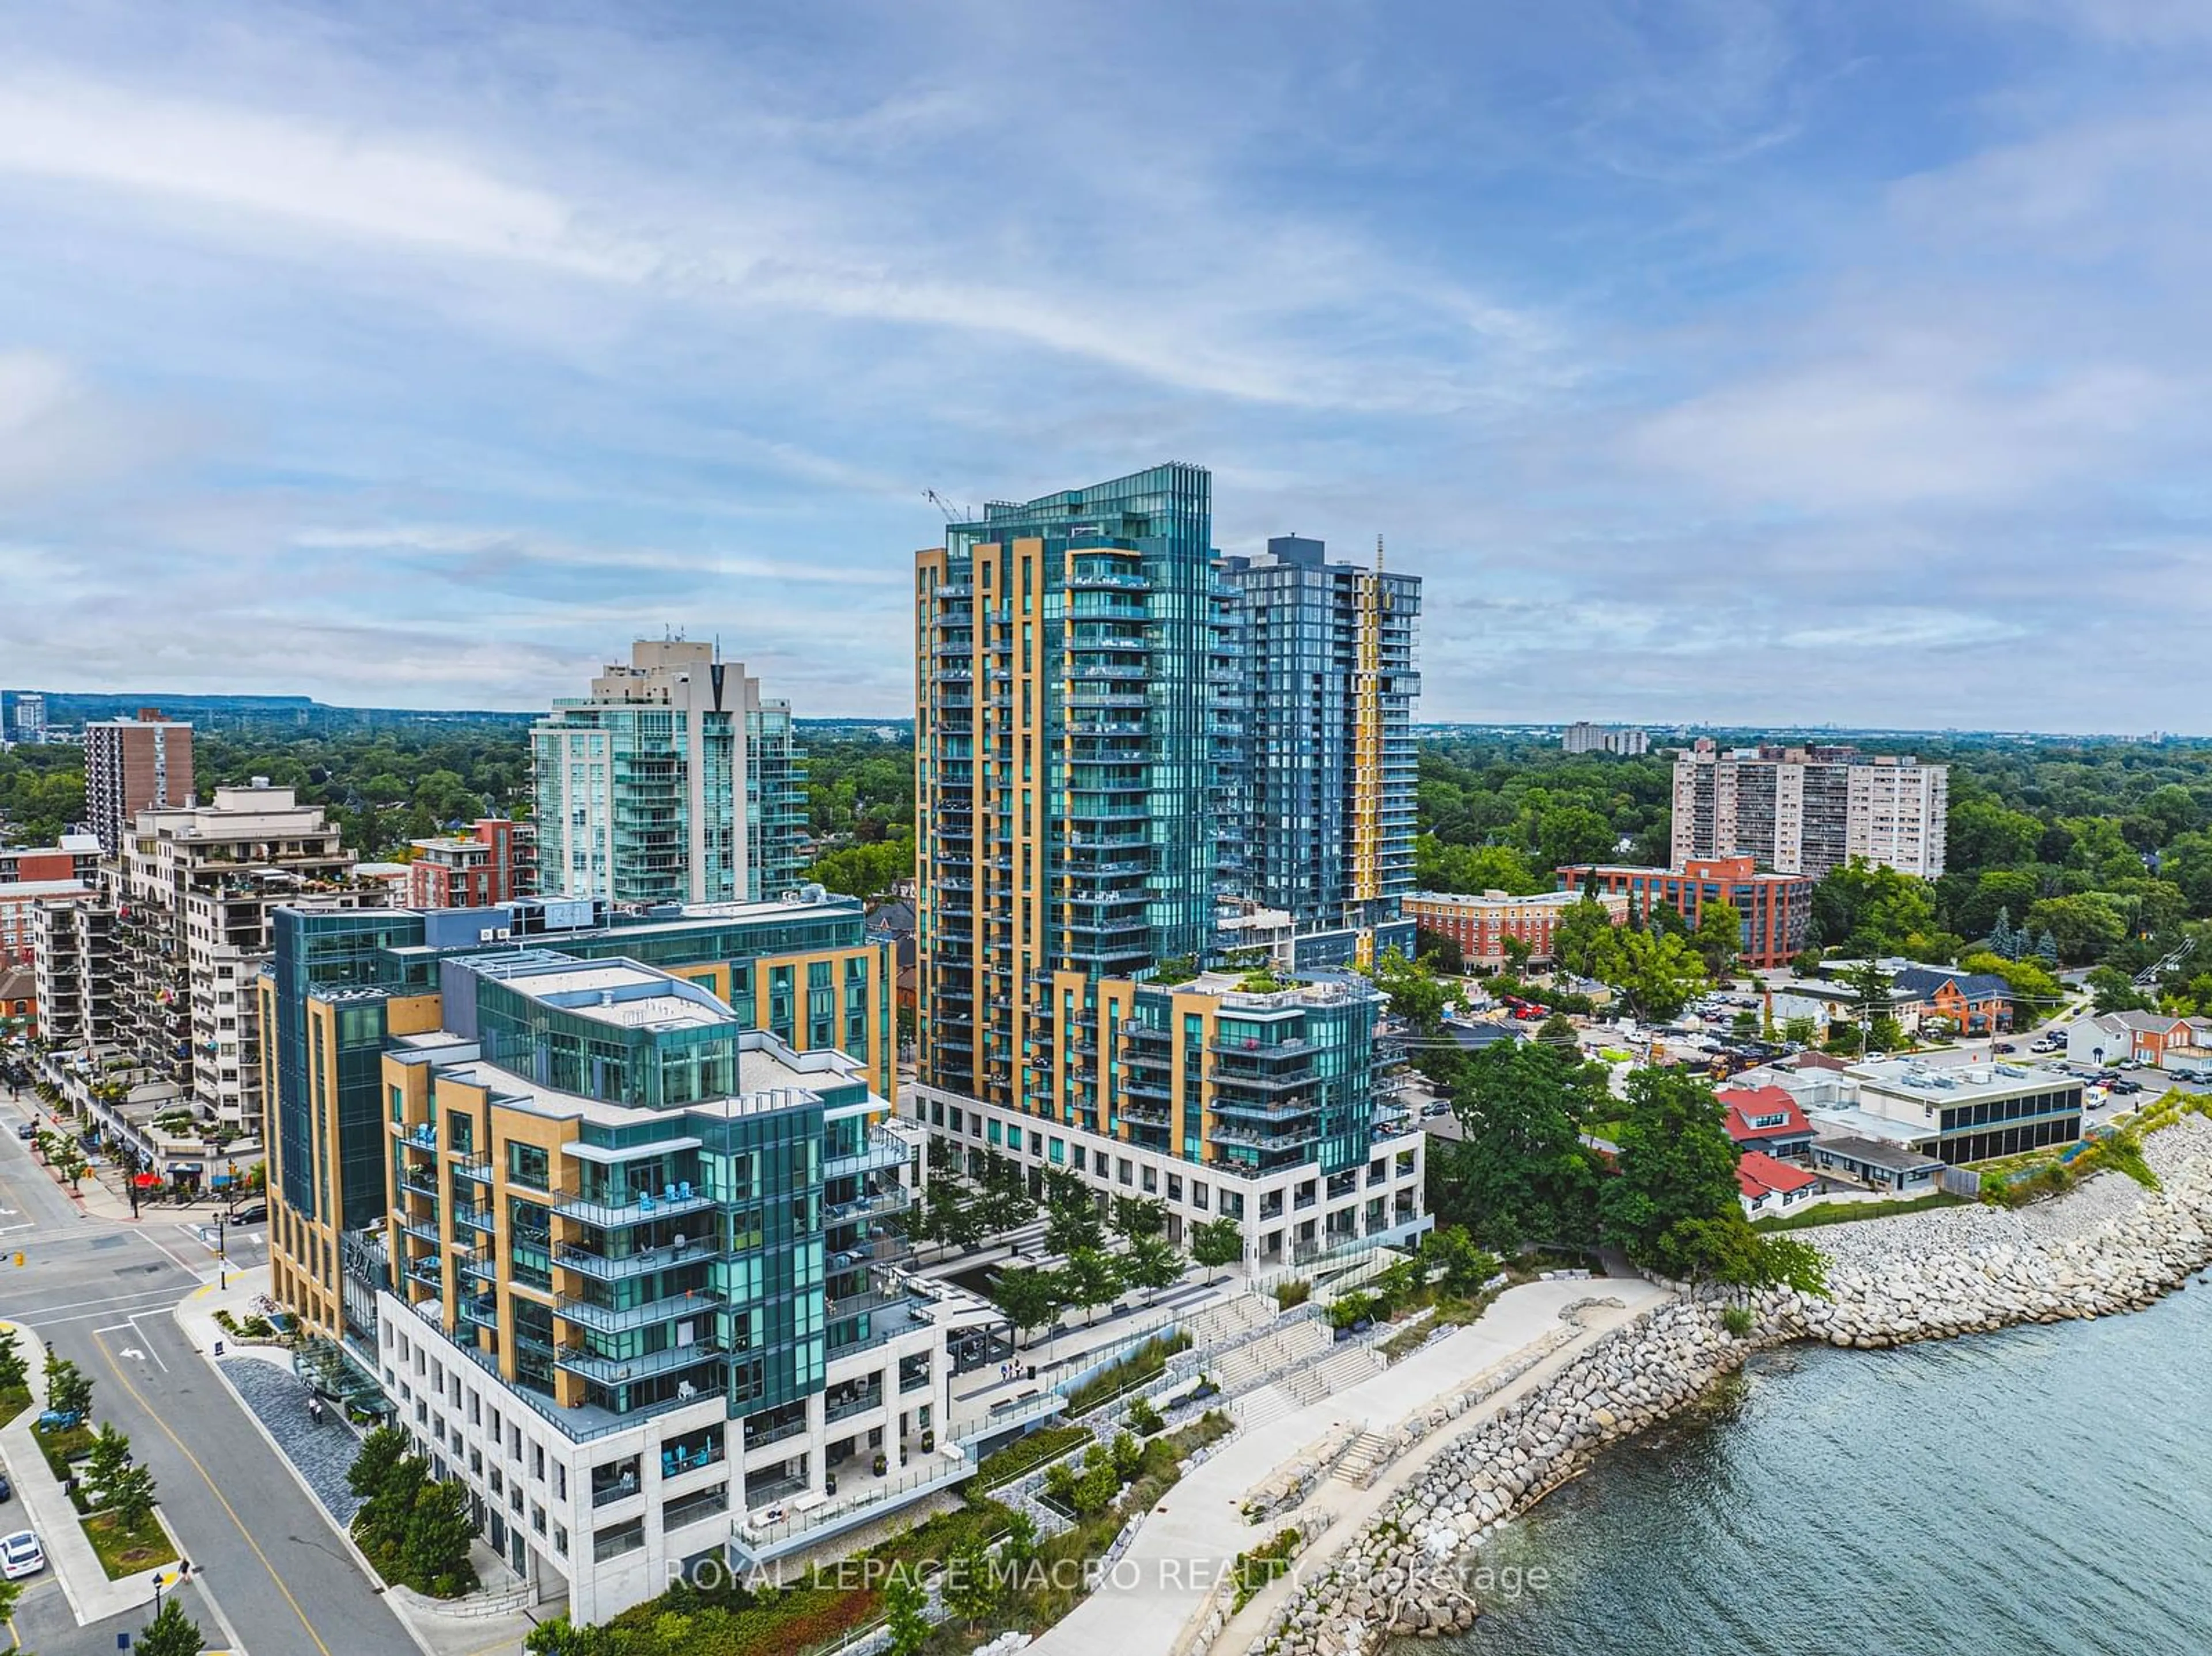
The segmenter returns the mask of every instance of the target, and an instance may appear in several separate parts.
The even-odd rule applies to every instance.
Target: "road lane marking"
[[[173,1263],[198,1278],[198,1272],[195,1266],[190,1262],[181,1258],[148,1233],[142,1230],[125,1234],[136,1235],[154,1247]]]
[[[153,1361],[166,1374],[168,1371],[167,1364],[155,1347],[155,1343],[144,1329],[137,1327],[136,1313],[127,1320],[134,1331],[148,1340],[148,1352]]]
[[[293,1611],[321,1656],[334,1655],[267,1556],[198,1456],[187,1447],[160,1412],[155,1411],[104,1342],[95,1339],[101,1353],[119,1383],[198,1472]],[[213,1603],[213,1591],[203,1582],[202,1590]]]

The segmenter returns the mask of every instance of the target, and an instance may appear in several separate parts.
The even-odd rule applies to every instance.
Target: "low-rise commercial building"
[[[1565,913],[1583,899],[1580,889],[1568,889],[1529,895],[1513,895],[1497,889],[1474,894],[1414,892],[1405,900],[1404,913],[1419,930],[1449,938],[1459,947],[1465,966],[1470,970],[1496,967],[1507,960],[1505,943],[1511,938],[1528,946],[1531,960],[1547,963],[1555,958],[1554,935]],[[1623,891],[1601,891],[1596,896],[1613,925],[1626,924],[1631,901]]]
[[[1614,865],[1571,864],[1557,870],[1563,890],[1593,887],[1599,895],[1626,895],[1638,915],[1648,914],[1657,903],[1672,907],[1695,927],[1707,904],[1724,901],[1736,908],[1741,919],[1741,963],[1761,970],[1784,966],[1806,947],[1815,880],[1804,875],[1759,872],[1749,856],[1709,858],[1691,858],[1671,869]]]
[[[1900,1127],[1899,1141],[1952,1166],[1993,1159],[2071,1141],[2081,1137],[2084,1089],[2081,1081],[2051,1068],[2008,1064],[1935,1067],[1906,1058],[1857,1064],[1844,1073],[1854,1085],[1856,1111]]]

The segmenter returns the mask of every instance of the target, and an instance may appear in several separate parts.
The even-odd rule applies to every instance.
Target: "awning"
[[[185,1174],[198,1174],[203,1171],[203,1163],[196,1162],[177,1162],[169,1164],[169,1171],[172,1175]]]
[[[150,1188],[159,1185],[162,1182],[159,1176],[149,1172],[137,1174],[132,1183],[138,1188]]]
[[[212,1176],[210,1181],[214,1187],[225,1186],[235,1182],[234,1176],[228,1174],[219,1174]]]

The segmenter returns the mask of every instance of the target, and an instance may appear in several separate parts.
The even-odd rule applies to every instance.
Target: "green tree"
[[[44,1377],[48,1408],[88,1419],[91,1413],[94,1384],[72,1361],[58,1356],[50,1349],[45,1360]]]
[[[2036,931],[2048,931],[2054,937],[2060,959],[2070,965],[2096,961],[2117,947],[2127,935],[2127,925],[2119,913],[2117,901],[2106,893],[2091,892],[2042,898],[2027,912],[2027,924]]]
[[[135,1647],[137,1656],[201,1656],[206,1647],[201,1629],[186,1616],[177,1596],[173,1595],[164,1601],[155,1618],[140,1631]]]
[[[1481,1247],[1462,1226],[1442,1225],[1426,1234],[1419,1245],[1419,1257],[1424,1267],[1437,1273],[1437,1285],[1446,1295],[1460,1298],[1472,1298],[1502,1266],[1497,1256]]]
[[[21,1349],[16,1331],[11,1328],[0,1328],[0,1392],[17,1391],[27,1388],[27,1364]]]
[[[1693,943],[1703,961],[1707,974],[1717,981],[1728,977],[1741,949],[1743,921],[1741,911],[1724,900],[1703,904],[1694,933]]]
[[[1616,930],[1608,909],[1594,896],[1586,895],[1563,911],[1554,931],[1554,954],[1559,967],[1578,976],[1600,978],[1613,944]]]
[[[1221,1218],[1198,1223],[1191,1232],[1192,1257],[1199,1265],[1212,1270],[1243,1264],[1246,1247],[1241,1226],[1233,1219]]]
[[[1440,1028],[1444,1013],[1462,1004],[1458,989],[1440,980],[1427,961],[1410,961],[1395,947],[1384,949],[1375,963],[1371,977],[1387,1001],[1390,1012],[1418,1034],[1433,1034]]]
[[[1126,1238],[1154,1237],[1164,1234],[1168,1215],[1165,1203],[1157,1198],[1116,1196],[1112,1201],[1111,1221],[1114,1229]]]
[[[130,1464],[131,1455],[129,1438],[110,1423],[103,1423],[94,1435],[86,1457],[85,1477],[96,1492]]]
[[[1018,1336],[1049,1323],[1063,1307],[1062,1287],[1059,1272],[1029,1267],[1012,1267],[1000,1273],[993,1286],[992,1295],[1015,1328]]]
[[[366,1500],[377,1495],[398,1464],[409,1456],[407,1435],[397,1427],[385,1426],[371,1430],[362,1440],[347,1474],[348,1488],[356,1496]]]
[[[1066,1303],[1088,1313],[1110,1302],[1122,1291],[1123,1281],[1115,1259],[1097,1247],[1078,1247],[1067,1254],[1063,1269],[1058,1273]]]
[[[439,1597],[453,1597],[476,1586],[477,1575],[469,1556],[475,1530],[470,1518],[467,1488],[456,1479],[428,1483],[420,1490],[407,1520],[401,1553],[408,1580],[420,1590]]]
[[[1045,1243],[1048,1251],[1066,1259],[1079,1252],[1100,1250],[1105,1243],[1105,1228],[1094,1196],[1077,1180],[1073,1191],[1048,1187]]]
[[[1134,1237],[1118,1261],[1118,1272],[1126,1287],[1154,1295],[1177,1284],[1182,1279],[1188,1264],[1183,1256],[1160,1235],[1147,1234]]]
[[[1607,1239],[1626,1249],[1632,1259],[1671,1277],[1686,1279],[1704,1275],[1706,1262],[1692,1234],[1680,1228],[1686,1223],[1741,1211],[1735,1175],[1736,1151],[1724,1128],[1725,1113],[1705,1077],[1684,1069],[1643,1068],[1629,1076],[1626,1113],[1618,1131],[1620,1174],[1602,1191],[1601,1207]]]
[[[1763,1237],[1752,1229],[1741,1210],[1735,1174],[1737,1152],[1724,1127],[1725,1113],[1706,1077],[1687,1071],[1645,1068],[1630,1075],[1626,1114],[1620,1129],[1620,1173],[1605,1189],[1601,1202],[1607,1235],[1637,1261],[1668,1277],[1749,1287],[1785,1283],[1809,1293],[1826,1292],[1822,1264],[1818,1251],[1786,1237]]]
[[[928,1600],[927,1591],[908,1568],[900,1564],[890,1570],[883,1592],[883,1606],[886,1619],[890,1656],[919,1656],[933,1629],[927,1616]]]
[[[940,1595],[947,1611],[960,1619],[971,1635],[978,1625],[994,1612],[1003,1596],[1004,1581],[981,1540],[969,1537],[955,1544],[945,1559],[940,1574]]]
[[[1817,1035],[1816,1022],[1812,1016],[1801,1015],[1787,1018],[1784,1027],[1784,1040],[1790,1044],[1799,1046],[1808,1046],[1813,1044]]]
[[[2086,981],[2094,996],[2095,1010],[2100,1015],[2124,1011],[2154,1010],[2154,999],[2137,990],[2129,974],[2113,967],[2100,965],[2087,974]]]
[[[1688,943],[1675,932],[1655,931],[1615,932],[1604,968],[1598,974],[1623,997],[1638,1016],[1651,1022],[1667,1022],[1677,1016],[1704,985],[1701,961]],[[1661,913],[1674,912],[1662,905]]]
[[[1609,1101],[1604,1068],[1583,1061],[1577,1050],[1545,1043],[1498,1042],[1469,1057],[1461,1068],[1452,1102],[1464,1136],[1460,1143],[1434,1140],[1430,1153],[1432,1210],[1444,1223],[1462,1227],[1486,1247],[1509,1252],[1528,1241],[1584,1242],[1597,1235],[1598,1162],[1580,1134]]]
[[[2030,814],[2009,809],[1996,799],[1984,796],[1951,799],[1947,819],[1946,864],[1951,869],[1966,871],[2009,869],[2034,860],[2043,832],[2043,822]]]
[[[915,877],[915,843],[909,830],[894,839],[836,848],[826,852],[807,869],[806,877],[835,892],[871,900],[889,895],[899,883]]]
[[[99,1487],[100,1500],[122,1529],[136,1532],[150,1519],[156,1503],[156,1484],[151,1470],[134,1462],[127,1464]]]

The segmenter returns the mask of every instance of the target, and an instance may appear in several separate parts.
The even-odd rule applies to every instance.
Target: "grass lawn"
[[[112,1514],[101,1513],[82,1520],[82,1527],[111,1580],[118,1580],[149,1568],[176,1562],[179,1556],[156,1520],[150,1517],[135,1530],[119,1530]]]
[[[1796,1215],[1771,1216],[1753,1222],[1753,1228],[1760,1232],[1794,1230],[1877,1218],[1967,1204],[1967,1198],[1939,1191],[1924,1197],[1865,1203],[1820,1204]]]
[[[0,1389],[0,1425],[3,1425],[12,1421],[32,1404],[32,1396],[27,1386]]]

